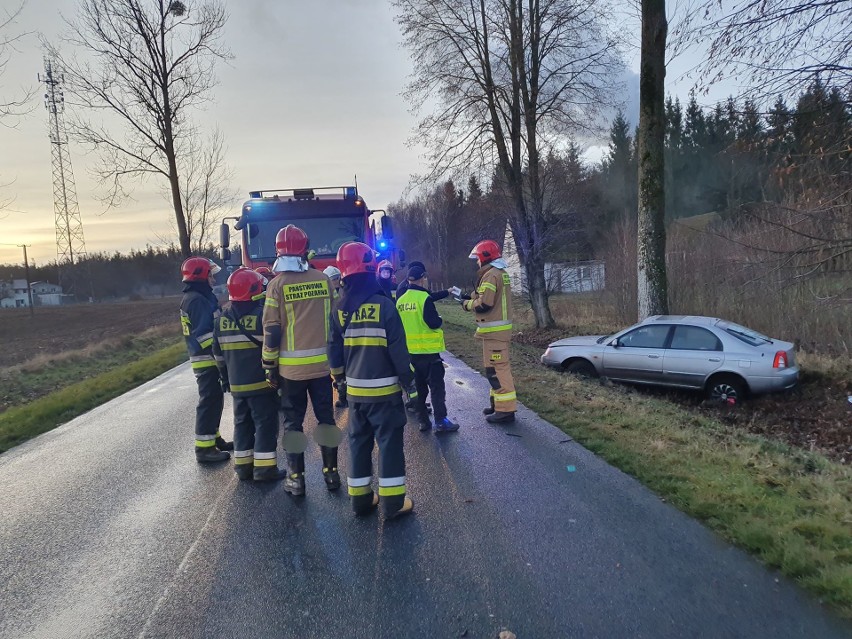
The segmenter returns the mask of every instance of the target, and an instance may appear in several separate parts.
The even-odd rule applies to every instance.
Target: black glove
[[[335,382],[335,387],[338,393],[341,398],[345,398],[347,393],[347,383],[345,378],[341,378]]]
[[[222,377],[220,377],[220,386],[223,393],[229,393],[230,391],[230,387],[229,382],[226,378]]]
[[[266,368],[265,367],[264,371],[267,383],[270,388],[274,389],[278,389],[279,386],[278,371],[274,369]]]
[[[415,401],[418,397],[418,393],[415,382],[411,380],[411,382],[404,386],[403,390],[404,390],[410,401]]]

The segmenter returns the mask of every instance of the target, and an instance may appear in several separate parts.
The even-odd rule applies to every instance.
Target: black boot
[[[241,464],[235,465],[234,469],[238,479],[242,481],[247,480],[251,480],[253,477],[253,469],[252,464],[248,463],[249,464]]]
[[[211,447],[196,447],[195,449],[196,459],[198,463],[214,463],[230,460],[230,455],[228,452],[219,450],[216,446]]]
[[[221,436],[217,436],[215,442],[217,448],[222,451],[233,451],[234,447],[233,442],[228,442],[224,440]]]
[[[339,489],[341,485],[341,481],[338,469],[338,448],[321,447],[323,467],[323,475],[328,491],[334,491]]]
[[[424,432],[432,430],[432,425],[427,412],[425,410],[419,414],[417,418],[420,432]]]
[[[515,421],[515,412],[506,412],[496,411],[486,417],[486,421],[493,424],[506,423],[511,423]]]
[[[255,466],[253,470],[253,479],[256,481],[277,481],[287,477],[287,472],[276,465],[274,466]]]
[[[288,470],[286,479],[284,481],[284,490],[294,496],[301,496],[305,494],[304,461],[304,453],[300,454],[288,454]]]
[[[491,397],[490,398],[490,406],[484,409],[483,409],[482,413],[487,416],[491,415],[495,413],[495,407],[494,400],[493,396]]]

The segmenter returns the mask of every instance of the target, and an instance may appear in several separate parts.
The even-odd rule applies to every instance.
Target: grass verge
[[[714,419],[691,413],[668,401],[642,395],[625,386],[606,387],[544,368],[539,361],[541,349],[514,342],[511,347],[513,372],[520,401],[610,463],[633,476],[666,500],[793,579],[847,618],[852,618],[852,469],[817,455],[745,432]],[[441,305],[448,350],[482,373],[480,344],[473,337],[472,319],[457,306]]]
[[[0,453],[12,447],[49,430],[151,379],[186,360],[185,344],[174,343],[170,346],[128,364],[124,364],[48,394],[27,404],[13,407],[0,414]],[[123,362],[127,361],[127,352],[125,352]]]

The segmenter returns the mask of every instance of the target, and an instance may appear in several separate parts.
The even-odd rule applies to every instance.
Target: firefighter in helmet
[[[214,320],[219,314],[219,303],[212,290],[216,274],[222,269],[212,261],[203,257],[190,257],[184,261],[181,267],[182,279],[185,285],[180,306],[180,317],[182,332],[186,343],[190,361],[197,383],[199,399],[196,409],[195,430],[195,448],[196,458],[199,463],[226,461],[230,457],[227,451],[233,450],[233,444],[224,440],[218,432],[223,408],[223,394],[220,377],[212,351]]]
[[[417,395],[402,323],[394,303],[382,290],[375,277],[375,258],[371,247],[359,242],[347,242],[340,247],[336,258],[344,283],[344,293],[333,315],[329,351],[332,373],[339,384],[346,384],[350,404],[348,431],[350,462],[348,473],[348,490],[355,514],[366,514],[381,502],[386,517],[391,518],[413,511],[413,502],[406,494],[403,428],[407,420],[402,400],[402,388],[414,399]],[[379,445],[379,486],[377,495],[371,490],[374,440]]]
[[[342,287],[341,274],[340,270],[336,267],[330,265],[324,269],[323,273],[328,277],[332,285],[332,296],[334,300],[338,299],[340,295],[340,291]]]
[[[392,263],[388,260],[383,260],[378,264],[376,277],[381,288],[387,296],[392,299],[396,299],[397,293],[397,285],[394,281],[394,269]]]
[[[262,352],[263,365],[271,385],[277,386],[281,378],[281,410],[284,428],[284,448],[288,455],[288,475],[284,482],[284,489],[292,495],[305,495],[305,469],[304,452],[307,446],[303,431],[303,423],[309,398],[318,424],[313,436],[321,448],[324,480],[329,491],[337,490],[340,486],[337,458],[337,447],[342,436],[335,423],[333,408],[333,396],[327,350],[331,304],[331,287],[328,277],[318,270],[310,268],[306,257],[309,239],[303,230],[291,224],[279,231],[276,238],[277,259],[273,267],[276,276],[268,286],[263,317],[264,341]]]
[[[483,411],[489,423],[509,423],[515,421],[516,403],[516,394],[509,361],[512,324],[512,305],[509,275],[505,272],[506,264],[501,255],[500,247],[492,240],[483,240],[475,245],[469,256],[477,262],[478,267],[476,287],[470,299],[462,300],[464,310],[474,313],[476,325],[476,337],[482,340],[483,362],[490,387],[490,406]]]
[[[287,473],[277,467],[278,406],[279,402],[277,393],[267,382],[260,355],[263,339],[262,321],[265,279],[260,273],[246,268],[239,268],[228,278],[227,285],[230,303],[223,310],[214,327],[213,351],[223,382],[223,391],[232,393],[234,421],[234,458],[236,474],[240,480],[271,481],[282,479]]]

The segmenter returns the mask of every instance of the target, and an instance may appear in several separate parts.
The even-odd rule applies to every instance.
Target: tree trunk
[[[668,313],[666,262],[664,151],[664,89],[667,24],[665,14],[665,0],[641,0],[642,20],[640,86],[640,116],[638,138],[639,171],[638,208],[638,313],[640,321],[651,315]]]
[[[182,255],[186,258],[191,256],[192,252],[189,235],[185,218],[174,152],[168,153],[168,162],[170,169],[170,173],[169,177],[172,199],[177,227],[179,236],[179,241]]]

